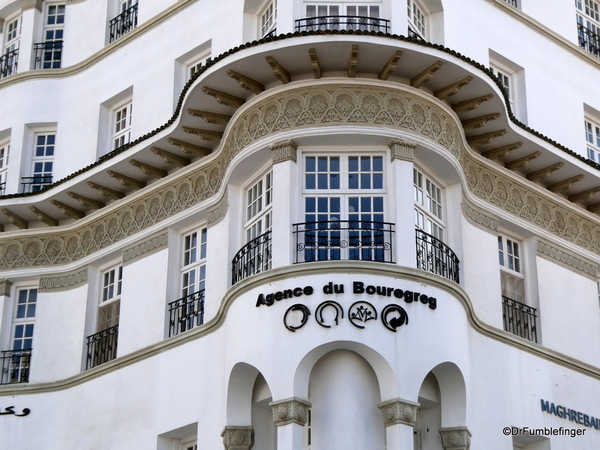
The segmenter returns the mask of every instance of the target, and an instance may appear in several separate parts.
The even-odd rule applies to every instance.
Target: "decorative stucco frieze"
[[[166,231],[159,233],[141,241],[123,249],[122,262],[124,266],[134,261],[165,248],[168,243],[168,235]]]
[[[223,439],[224,448],[227,450],[250,450],[254,444],[254,438],[253,427],[249,426],[226,426],[221,435]]]
[[[270,146],[272,153],[272,160],[274,164],[290,160],[295,163],[297,160],[296,156],[297,152],[297,146],[291,139],[286,141],[279,142]]]
[[[494,233],[498,234],[498,219],[482,209],[474,205],[465,198],[461,206],[463,214],[470,223],[475,226]]]
[[[10,296],[10,290],[13,283],[10,280],[6,279],[0,279],[0,296]]]
[[[398,424],[402,424],[414,427],[417,419],[417,415],[419,404],[398,399],[387,401],[378,405],[378,408],[382,411],[384,426],[387,427]]]
[[[0,17],[0,33],[2,33],[3,29],[3,24],[4,26],[5,19]]]
[[[52,275],[47,275],[40,278],[39,285],[39,292],[55,292],[67,290],[83,285],[87,283],[88,267],[75,270],[67,273]]]
[[[296,398],[292,398],[273,402],[269,405],[272,409],[274,422],[276,426],[282,426],[293,423],[303,426],[306,424],[308,417],[308,411],[311,406],[309,402]]]
[[[414,159],[414,149],[416,148],[417,144],[413,142],[402,139],[394,139],[390,142],[389,147],[391,150],[391,160],[393,161],[397,159],[412,162]]]
[[[537,255],[560,265],[579,274],[591,279],[597,282],[597,264],[573,252],[541,240],[538,240],[537,245]]]
[[[42,6],[43,0],[21,0],[22,2],[22,9],[23,11],[35,8],[36,9],[40,11],[42,11]]]
[[[469,450],[470,448],[471,434],[466,427],[456,427],[452,428],[440,428],[439,432],[442,438],[442,444],[445,450]]]
[[[453,116],[432,100],[404,91],[401,86],[387,87],[344,85],[325,85],[317,87],[302,87],[274,94],[251,106],[241,113],[222,142],[222,148],[214,159],[191,172],[181,175],[155,191],[148,188],[147,194],[127,202],[125,198],[121,207],[103,215],[101,211],[95,220],[70,231],[58,231],[37,236],[26,232],[19,238],[0,238],[0,266],[6,269],[71,263],[143,230],[216,195],[222,185],[225,172],[232,159],[249,144],[273,134],[309,126],[327,126],[340,124],[368,126],[373,125],[394,128],[430,141],[447,150],[463,166],[467,179],[467,188],[476,196],[592,252],[600,254],[600,223],[552,199],[552,193],[544,194],[536,192],[529,185],[475,159],[464,144],[459,126]]]
[[[229,207],[228,200],[227,191],[225,191],[224,195],[218,203],[208,211],[207,218],[207,225],[209,227],[218,223],[224,218],[228,210],[228,205]]]

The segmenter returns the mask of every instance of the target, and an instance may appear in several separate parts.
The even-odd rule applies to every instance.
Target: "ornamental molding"
[[[564,267],[588,278],[594,281],[597,281],[597,264],[590,260],[584,258],[576,253],[541,240],[537,240],[537,255],[543,258],[556,263]]]
[[[339,125],[386,126],[433,143],[449,152],[463,168],[467,181],[467,189],[482,200],[506,211],[574,244],[600,255],[600,223],[560,203],[551,193],[543,194],[532,189],[530,184],[523,182],[495,167],[488,167],[474,157],[466,145],[455,117],[434,101],[406,91],[400,86],[391,87],[340,84],[334,85],[307,86],[278,92],[250,106],[241,113],[222,142],[222,147],[215,157],[193,171],[174,178],[169,182],[134,199],[103,215],[101,211],[96,219],[70,230],[31,235],[27,232],[21,237],[0,238],[0,268],[11,269],[72,263],[101,249],[140,232],[197,204],[216,196],[223,183],[226,170],[235,156],[252,143],[278,133],[309,127]]]
[[[306,424],[308,417],[308,409],[312,406],[309,402],[294,397],[293,398],[272,402],[268,405],[272,408],[274,422],[276,426],[284,426],[293,423],[303,426]]]
[[[123,249],[122,260],[123,265],[126,265],[158,251],[166,247],[168,243],[168,233],[164,231],[159,234],[152,236]]]
[[[402,139],[394,139],[390,142],[389,147],[391,150],[391,158],[392,162],[396,160],[402,160],[411,162],[414,161],[414,149],[416,148],[417,144],[413,142]]]
[[[22,9],[23,11],[35,8],[41,12],[42,10],[42,4],[43,0],[21,0],[22,2]]]
[[[466,427],[456,427],[452,428],[440,428],[439,432],[442,438],[442,444],[445,450],[469,450],[470,448],[471,434]]]
[[[2,33],[3,29],[3,27],[5,20],[4,18],[0,17],[0,33]]]
[[[490,231],[496,234],[498,233],[499,222],[498,218],[492,215],[480,208],[476,206],[466,199],[466,197],[463,197],[463,202],[461,205],[462,212],[466,219],[473,225],[486,231]]]
[[[419,405],[420,404],[399,399],[389,400],[378,405],[378,408],[382,411],[384,426],[386,427],[401,424],[413,427],[416,422]]]
[[[219,202],[213,207],[208,211],[207,218],[207,226],[211,226],[215,225],[221,221],[225,216],[228,210],[229,205],[228,200],[227,189]]]
[[[14,284],[8,279],[0,279],[0,296],[4,296],[9,297],[12,284]]]
[[[224,448],[227,450],[250,450],[254,444],[254,435],[252,426],[226,426],[221,435],[223,439]]]
[[[279,142],[269,146],[272,151],[272,160],[273,164],[274,164],[286,161],[293,161],[295,164],[297,160],[296,156],[297,154],[297,146],[292,140],[290,140]]]
[[[84,266],[84,268],[75,270],[67,273],[52,275],[47,275],[40,278],[39,285],[39,292],[58,292],[68,290],[83,285],[87,284],[88,268]]]

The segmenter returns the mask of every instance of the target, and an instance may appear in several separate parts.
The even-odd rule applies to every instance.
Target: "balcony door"
[[[306,25],[308,30],[351,30],[378,31],[380,15],[380,8],[379,4],[339,3],[332,4],[306,4]]]

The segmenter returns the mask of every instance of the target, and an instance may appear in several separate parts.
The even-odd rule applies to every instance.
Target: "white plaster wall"
[[[88,285],[84,284],[73,289],[57,292],[38,292],[30,377],[30,383],[59,381],[79,373],[81,369],[81,362],[82,348],[85,342],[84,330],[85,322],[86,304]]]

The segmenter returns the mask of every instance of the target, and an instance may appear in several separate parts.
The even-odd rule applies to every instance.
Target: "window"
[[[272,174],[270,171],[246,191],[246,222],[245,226],[246,234],[246,243],[271,230],[271,214],[272,192]]]
[[[184,440],[181,441],[181,450],[197,450],[197,440],[195,436],[193,438]]]
[[[9,159],[10,142],[5,142],[0,144],[0,195],[4,195],[6,193],[7,171]]]
[[[508,105],[516,118],[523,123],[527,122],[525,71],[523,67],[506,58],[500,54],[490,49],[489,52],[489,66],[492,73],[498,80],[507,93]]]
[[[259,32],[260,37],[264,37],[271,34],[274,34],[276,30],[277,8],[277,5],[275,0],[269,0],[259,14],[260,19],[259,20],[260,29]]]
[[[305,424],[303,428],[303,450],[311,450],[312,446],[312,409],[308,407],[307,412],[307,419]]]
[[[511,108],[511,110],[514,110],[514,89],[511,88],[515,77],[515,73],[506,68],[500,66],[496,63],[490,63],[490,69],[495,77],[499,80],[501,84],[506,90],[508,94],[508,97]]]
[[[584,121],[585,129],[585,133],[587,144],[587,148],[588,158],[600,164],[600,123],[590,118],[586,117]]]
[[[14,310],[12,333],[11,350],[2,352],[2,371],[0,375],[0,384],[19,383],[29,381],[29,366],[33,344],[33,338],[35,319],[37,300],[37,288],[22,288],[16,290],[16,302]]]
[[[576,18],[578,30],[579,45],[586,50],[596,56],[600,56],[600,8],[599,3],[593,0],[575,0],[576,10]]]
[[[386,196],[383,155],[376,154],[338,155],[307,155],[304,159],[304,185],[303,198],[305,223],[295,225],[298,253],[298,262],[321,260],[338,260],[343,259],[391,262],[392,258],[390,237],[393,225],[385,222],[385,206]]]
[[[32,166],[31,177],[23,177],[22,182],[23,192],[37,192],[52,183],[56,134],[53,132],[39,132],[34,134],[34,146],[32,160]]]
[[[445,225],[443,221],[442,198],[442,191],[438,185],[423,173],[417,169],[413,169],[414,198],[415,204],[415,226],[419,229],[441,241],[444,241],[444,231]]]
[[[131,100],[128,100],[113,108],[112,113],[112,140],[113,144],[112,149],[114,150],[130,142],[131,138],[132,107]]]
[[[505,0],[506,2],[507,3],[516,8],[519,8],[518,1],[519,0]]]
[[[210,51],[202,53],[203,54],[194,58],[186,63],[185,62],[187,77],[187,79],[190,79],[199,72],[201,68],[205,65],[207,61],[210,57]]]
[[[354,30],[359,30],[380,31],[379,27],[384,25],[377,20],[369,21],[368,18],[377,19],[380,17],[380,6],[372,4],[348,3],[337,3],[333,4],[306,4],[306,20],[303,21],[302,28],[306,27],[307,30],[337,30],[341,29]]]
[[[21,23],[22,25],[21,15],[15,18],[7,20],[4,26],[5,32],[5,36],[3,50],[3,54],[0,58],[0,79],[8,76],[17,73],[18,61],[19,46],[21,31]]]
[[[119,14],[109,22],[109,43],[114,41],[130,31],[136,28],[138,16],[138,4],[137,0],[121,0],[119,3]]]
[[[60,68],[61,64],[63,43],[63,37],[65,14],[65,4],[49,4],[46,9],[46,13],[43,32],[44,36],[44,42],[34,44],[35,64],[35,69],[43,69]]]
[[[98,308],[96,326],[96,333],[87,337],[87,351],[86,370],[116,358],[121,295],[123,272],[122,266],[118,265],[106,270],[101,273],[101,285],[100,300]]]
[[[408,33],[409,37],[424,39],[427,39],[427,14],[424,6],[413,0],[407,0]]]

